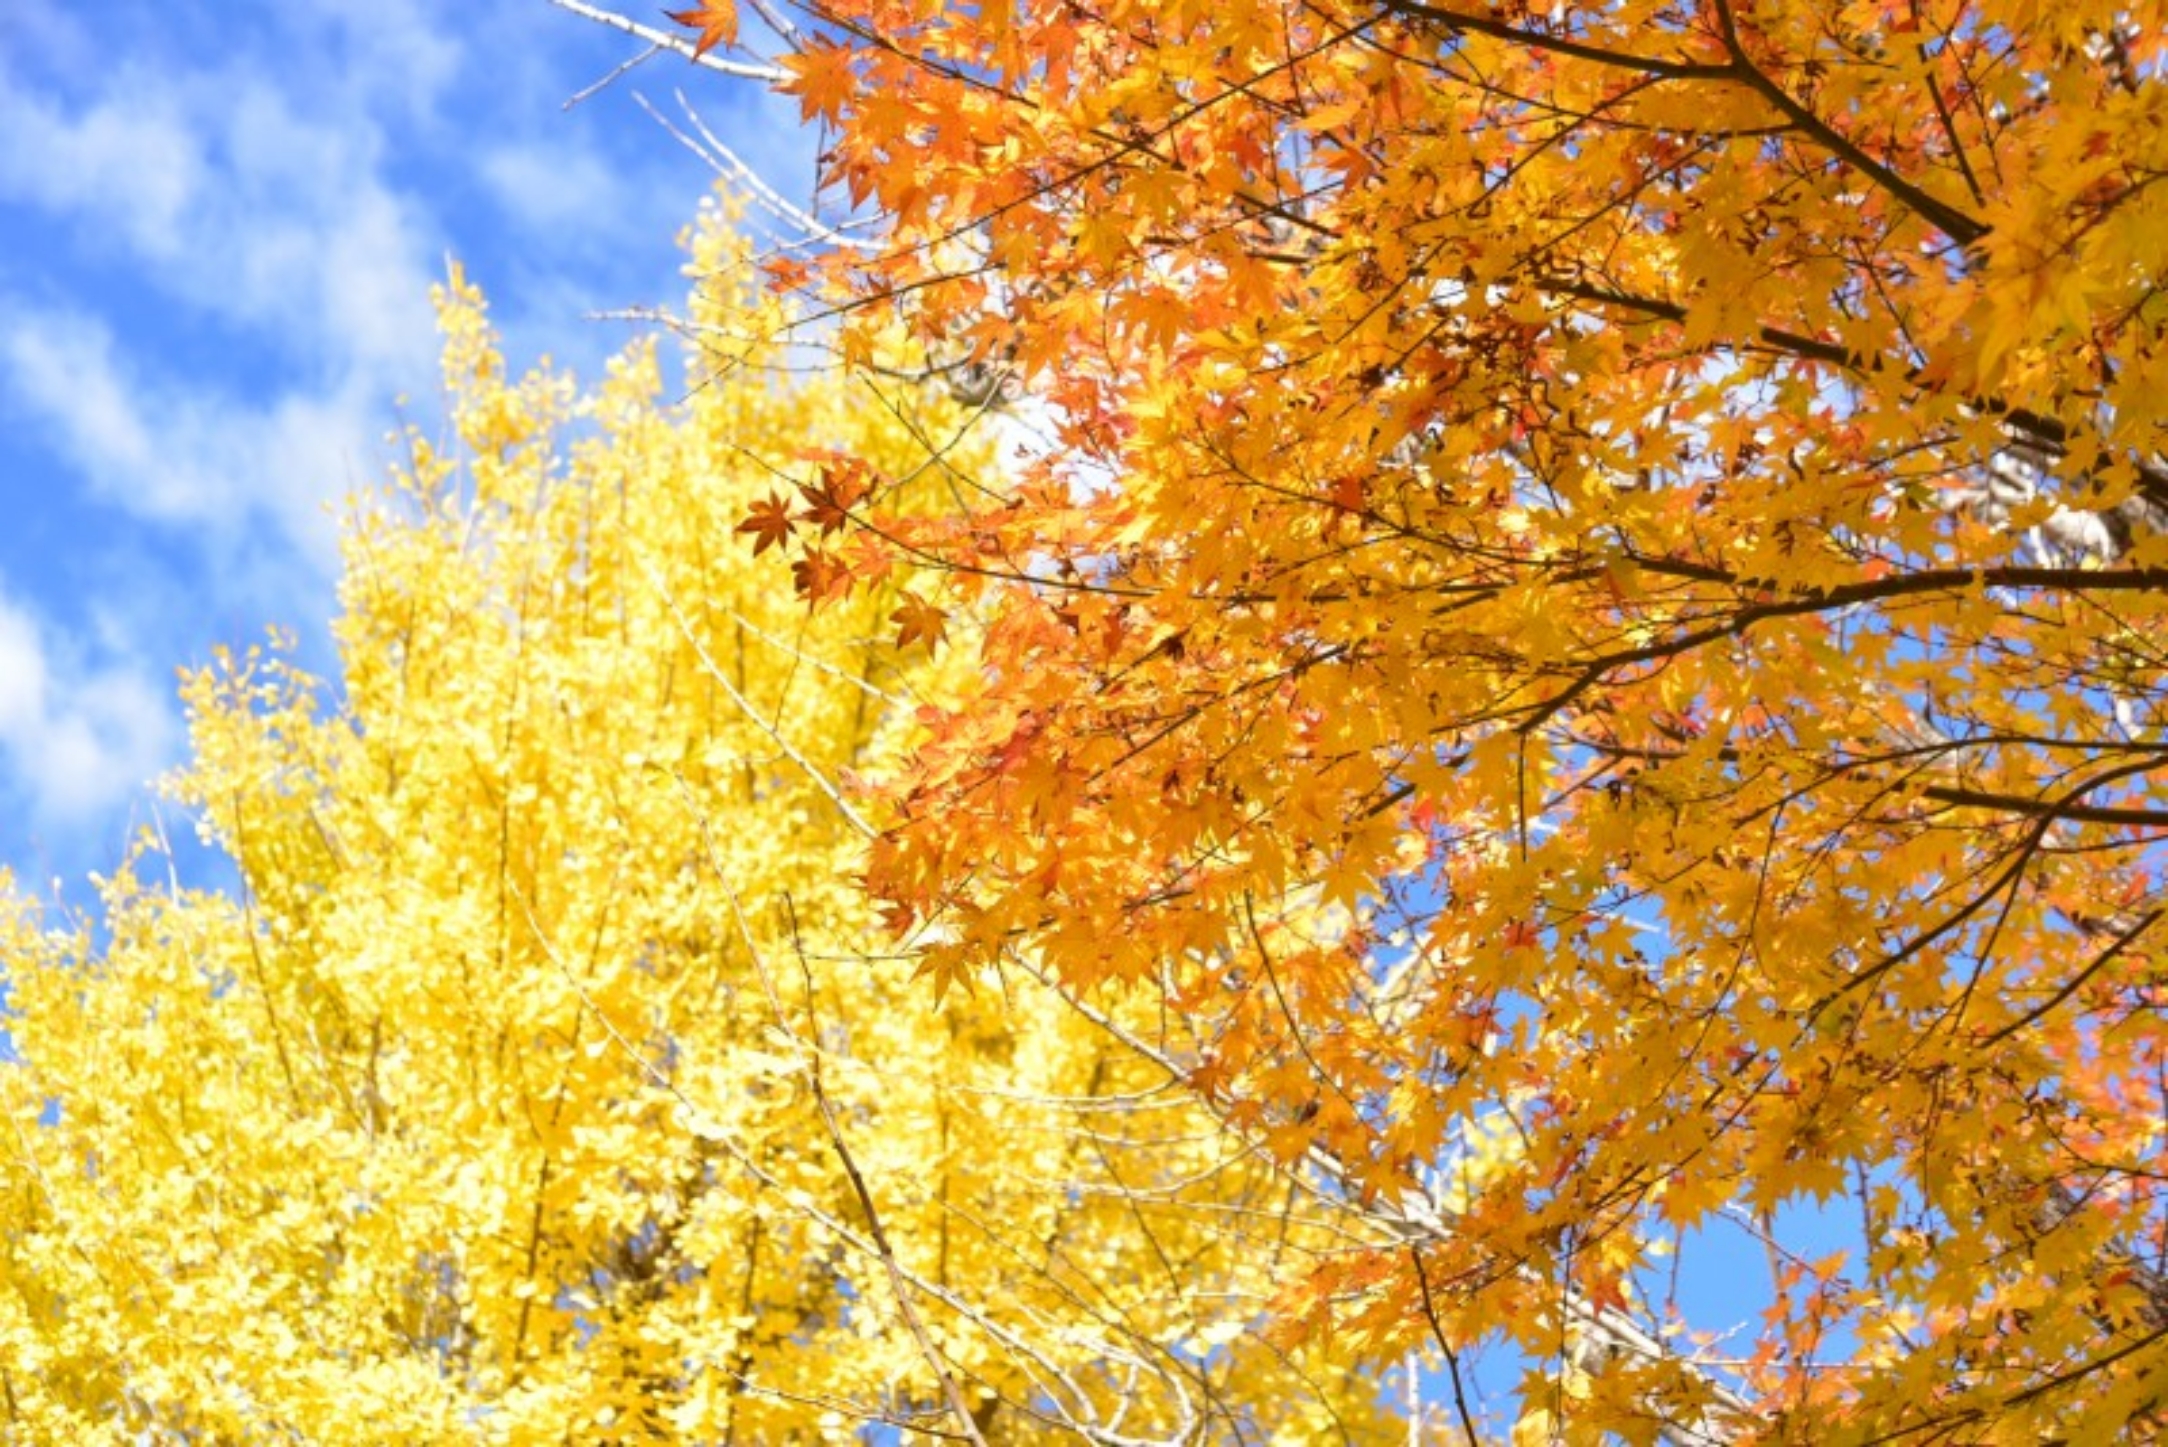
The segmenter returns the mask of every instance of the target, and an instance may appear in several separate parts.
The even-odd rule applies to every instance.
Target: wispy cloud
[[[523,227],[540,232],[580,232],[615,231],[629,208],[628,181],[592,147],[540,139],[490,145],[480,154],[478,170],[500,208]]]
[[[118,347],[105,319],[73,309],[9,308],[0,300],[0,372],[11,403],[97,499],[145,520],[185,527],[209,563],[229,566],[260,525],[274,528],[278,542],[327,575],[337,556],[330,505],[359,483],[378,474],[384,403],[401,369],[351,367],[327,386],[243,397],[151,370]]]
[[[140,59],[121,63],[110,82],[72,106],[56,93],[0,84],[0,199],[34,209],[86,238],[83,251],[128,273],[176,314],[161,330],[213,329],[234,339],[235,364],[203,374],[143,345],[143,319],[99,312],[96,296],[56,306],[0,292],[0,403],[105,505],[162,528],[203,559],[210,608],[220,613],[302,582],[301,606],[322,609],[335,559],[331,505],[358,482],[378,474],[390,398],[432,376],[435,345],[426,294],[432,275],[426,209],[384,174],[382,136],[367,115],[342,107],[314,114],[258,78],[172,71]],[[368,65],[346,84],[367,86]]]
[[[69,647],[29,609],[0,592],[0,752],[13,793],[23,797],[39,830],[73,831],[110,815],[163,768],[172,751],[176,724],[163,698],[170,691],[163,681],[126,662],[88,659]]]
[[[706,180],[697,164],[632,104],[631,85],[662,89],[684,78],[650,66],[567,115],[561,104],[632,53],[618,38],[527,0],[310,0],[115,0],[89,11],[60,0],[0,0],[0,274],[0,776],[0,801],[27,801],[48,832],[62,819],[88,820],[170,762],[182,736],[169,668],[282,623],[301,632],[305,658],[325,666],[338,500],[382,477],[400,396],[425,428],[436,416],[436,348],[427,290],[456,254],[488,288],[515,361],[543,350],[585,367],[623,335],[580,323],[583,313],[673,300],[680,284],[671,242]],[[752,96],[731,91],[700,102],[750,158],[791,157],[781,169],[809,170],[810,142],[786,124],[743,125]],[[0,859],[24,847],[16,812],[0,802]],[[70,866],[110,854],[57,851]]]

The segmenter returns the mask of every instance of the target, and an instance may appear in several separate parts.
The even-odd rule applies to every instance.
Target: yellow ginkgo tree
[[[878,585],[809,613],[779,563],[732,535],[766,496],[849,486],[843,451],[930,490],[992,465],[963,404],[790,372],[766,343],[790,321],[750,283],[749,245],[716,212],[696,232],[693,385],[674,401],[651,346],[632,347],[589,392],[554,371],[508,374],[474,289],[455,275],[439,297],[455,444],[413,437],[394,486],[360,504],[347,527],[336,681],[306,677],[280,648],[222,660],[187,680],[195,756],[174,787],[237,866],[232,889],[198,892],[166,879],[154,848],[105,886],[100,921],[58,921],[16,894],[0,910],[13,1062],[0,1067],[0,1433],[8,1442],[813,1442],[919,1431],[947,1441],[1374,1441],[1407,1432],[1406,1409],[1316,1345],[1295,1349],[1262,1333],[1269,1296],[1367,1229],[1216,1122],[1142,1045],[1161,1027],[1113,999],[1079,1009],[1017,970],[931,1005],[908,958],[881,955],[856,882],[864,840],[850,785],[886,770],[915,715],[966,676],[909,598]]]

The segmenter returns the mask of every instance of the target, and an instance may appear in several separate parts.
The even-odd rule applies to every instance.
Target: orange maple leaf
[[[698,29],[700,33],[694,48],[695,59],[718,46],[728,46],[735,43],[738,30],[738,19],[735,0],[703,0],[699,5],[685,10],[665,12],[668,18],[681,26]]]
[[[1625,1285],[1624,1279],[1618,1272],[1610,1270],[1598,1270],[1590,1272],[1582,1284],[1588,1301],[1600,1310],[1630,1311],[1633,1303]]]
[[[916,641],[923,641],[931,654],[946,638],[946,611],[906,592],[891,619],[899,626],[898,647],[907,649]]]
[[[1886,8],[1776,4],[1675,52],[1631,5],[1575,7],[1572,39],[1486,24],[1481,77],[1326,38],[1322,11],[1243,4],[1188,7],[1179,46],[1139,22],[1161,6],[824,4],[782,87],[833,128],[821,178],[885,223],[880,251],[823,260],[806,280],[851,317],[836,348],[849,365],[884,367],[895,326],[934,356],[1009,357],[1054,424],[1043,448],[981,495],[808,492],[791,550],[839,548],[856,586],[872,565],[947,571],[985,667],[886,796],[906,824],[872,869],[888,898],[957,918],[957,972],[1037,949],[1069,986],[1150,981],[1171,1013],[1225,1020],[1226,1089],[1198,1081],[1216,1114],[1290,1161],[1315,1147],[1338,1162],[1349,1209],[1388,1189],[1387,1159],[1434,1167],[1447,1112],[1422,1088],[1343,1114],[1308,1071],[1261,1064],[1267,1034],[1325,1049],[1335,1077],[1417,1082],[1444,1051],[1462,1101],[1538,1095],[1515,1165],[1473,1188],[1449,1250],[1515,1259],[1598,1314],[1643,1313],[1625,1240],[1588,1276],[1556,1245],[1601,1180],[1672,1177],[1678,1225],[1734,1198],[1768,1204],[1858,1183],[1878,1215],[1977,1216],[1961,1158],[1988,1151],[1998,1180],[2092,1185],[2021,1124],[2050,1115],[2149,1182],[2158,1053],[2121,1023],[2154,957],[2085,935],[2161,892],[2163,860],[2143,843],[2152,762],[2102,718],[2102,700],[2168,701],[2065,609],[2066,595],[2113,587],[2132,635],[2168,620],[2155,578],[2168,533],[2157,517],[2042,566],[2009,564],[2023,534],[2109,476],[2154,492],[2161,319],[2145,310],[2151,217],[2121,190],[2158,147],[2133,89],[2160,88],[2158,26],[2125,32],[2108,0],[2074,0],[2061,28],[2011,23],[2009,0],[1920,8],[1908,26],[1922,64],[1885,72]],[[2105,1330],[2077,1291],[1987,1282],[1957,1248],[1866,1270],[1858,1302],[1950,1296],[1964,1308],[1850,1364],[1863,1384],[1799,1436],[1902,1431],[1922,1387],[2052,1360]],[[1335,947],[1285,967],[1285,999],[1163,961],[1266,953],[1251,901]],[[1372,996],[1414,949],[1453,963],[1420,1030]],[[1986,1394],[2007,1435],[2102,1436],[2100,1415]],[[1759,1343],[1786,1349],[1769,1390],[1831,1312],[1796,1282]],[[1945,105],[1976,63],[2034,87],[2024,116]],[[1985,462],[2017,447],[2043,459],[2036,516],[1997,502]],[[1625,1059],[1671,1040],[1718,1092],[1700,1103]],[[1624,124],[1564,147],[1549,115],[1600,93]],[[1688,1162],[1675,1148],[1716,1107],[1745,1146]],[[1820,75],[1811,100],[1739,81],[1753,65]],[[2051,823],[2099,851],[2011,851],[2011,835]],[[1933,808],[1879,805],[1898,761],[1937,795]],[[1257,72],[1287,25],[1303,32],[1302,78]],[[2123,61],[2074,68],[2066,36],[2089,23]],[[1753,954],[1755,1005],[1700,961]],[[1980,1237],[2034,1233],[2039,1205],[2005,1203]],[[895,594],[904,645],[932,641],[933,609]],[[1950,715],[1964,753],[1920,752],[1925,712]],[[2006,197],[1956,185],[1980,164],[2007,164]],[[2003,912],[1995,895],[2019,880],[2050,909]],[[1844,996],[1844,1051],[1809,1024]],[[1665,78],[1652,92],[1618,89],[1620,64]],[[1892,491],[1894,458],[1941,458]],[[1980,1032],[2030,1054],[2017,1077]],[[2136,1355],[2113,1390],[2147,1400]],[[2062,754],[2101,770],[2071,793]],[[1831,964],[1890,986],[1848,993]],[[1979,1105],[1953,1135],[1948,1100]]]
[[[850,570],[831,554],[809,549],[806,555],[791,564],[796,592],[814,606],[848,594],[852,580]]]
[[[801,119],[811,119],[817,115],[832,118],[838,116],[857,87],[858,81],[852,64],[854,52],[839,45],[816,42],[793,54],[783,57],[782,65],[793,74],[778,89],[801,97]]]
[[[863,499],[869,490],[862,468],[845,464],[822,467],[818,482],[798,485],[807,505],[799,519],[818,525],[824,537],[843,528],[850,520],[850,508]]]
[[[755,503],[746,519],[738,524],[736,531],[754,536],[754,556],[758,556],[770,546],[780,547],[790,539],[794,524],[788,499],[779,494],[771,494],[765,501]]]

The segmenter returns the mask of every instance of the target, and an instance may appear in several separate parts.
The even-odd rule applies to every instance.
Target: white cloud
[[[426,293],[437,268],[427,257],[427,217],[384,176],[379,132],[367,115],[331,103],[311,104],[249,76],[171,74],[141,62],[123,62],[100,94],[74,107],[0,79],[0,200],[26,204],[81,229],[89,253],[108,247],[142,281],[242,341],[271,380],[243,402],[167,364],[138,338],[121,335],[122,314],[34,304],[0,294],[0,387],[11,405],[108,503],[149,522],[185,526],[212,559],[229,560],[266,525],[326,577],[335,558],[325,505],[381,470],[378,444],[393,397],[433,375],[436,342]],[[162,318],[157,332],[190,325],[184,316]],[[376,70],[396,65],[397,53],[377,53]]]
[[[518,360],[543,350],[584,360],[618,340],[617,329],[570,325],[588,310],[669,299],[676,289],[666,240],[687,218],[699,182],[666,134],[648,128],[622,147],[596,128],[625,109],[621,95],[564,114],[560,103],[614,62],[593,28],[537,15],[534,0],[334,0],[128,0],[94,11],[59,0],[0,0],[0,229],[28,239],[0,280],[0,441],[0,500],[64,499],[41,514],[66,557],[21,556],[0,592],[0,799],[26,806],[0,817],[0,853],[20,849],[19,820],[98,833],[182,742],[163,665],[257,635],[266,620],[312,628],[331,608],[337,500],[383,477],[394,398],[414,393],[430,426],[437,347],[427,296],[447,250],[470,250]],[[752,127],[754,147],[811,145],[786,127]]]
[[[98,498],[138,517],[187,528],[217,561],[228,561],[256,522],[269,522],[283,541],[326,575],[335,560],[335,528],[326,508],[360,482],[380,476],[383,411],[391,381],[375,369],[357,368],[321,391],[291,391],[250,402],[148,372],[119,349],[105,320],[79,310],[13,308],[0,304],[0,388]]]
[[[118,84],[76,111],[19,87],[0,86],[0,131],[12,139],[0,153],[0,196],[80,224],[92,253],[103,243],[140,267],[139,278],[205,316],[252,329],[292,354],[334,367],[410,362],[418,345],[426,358],[430,325],[425,292],[433,271],[416,202],[393,189],[380,172],[378,134],[366,117],[301,107],[295,98],[252,79],[150,79],[159,73],[137,69],[137,84]]]
[[[536,141],[503,143],[488,147],[480,156],[479,171],[497,204],[523,226],[533,230],[559,233],[575,230],[591,233],[599,227],[615,230],[629,208],[625,184],[619,174],[591,149],[549,138]]]
[[[142,672],[122,665],[91,663],[56,639],[32,613],[0,594],[0,757],[41,828],[76,829],[110,816],[160,771],[172,754],[179,724],[168,701],[171,690]]]
[[[382,471],[381,441],[393,397],[427,391],[438,351],[427,290],[442,275],[442,225],[392,162],[426,137],[435,183],[475,181],[523,238],[516,276],[489,278],[513,341],[585,358],[613,347],[615,332],[565,337],[567,323],[589,310],[675,299],[574,279],[567,269],[675,232],[691,198],[606,154],[559,109],[561,81],[515,43],[525,6],[478,5],[454,30],[437,0],[314,0],[310,6],[251,9],[251,23],[181,16],[233,42],[207,57],[140,27],[115,54],[67,8],[33,3],[0,27],[22,26],[27,43],[0,61],[0,206],[25,206],[68,228],[86,265],[113,267],[172,304],[153,320],[129,314],[82,290],[66,305],[0,289],[0,406],[52,444],[106,502],[152,524],[181,528],[212,557],[265,549],[265,524],[325,570],[334,562],[324,506]],[[218,363],[191,372],[160,356],[159,336],[232,334],[267,378],[238,399],[234,370]],[[457,88],[485,64],[460,39],[497,30],[511,50],[485,60],[492,91],[484,110],[510,105],[518,126],[491,126]],[[810,142],[795,126],[751,125],[752,151],[801,152]],[[659,126],[651,134],[656,162],[686,160]],[[61,61],[51,76],[19,73],[40,57]],[[456,126],[434,112],[455,95],[463,106]],[[66,63],[104,49],[97,65]]]
[[[21,312],[8,316],[0,326],[0,360],[18,404],[55,427],[66,453],[91,474],[134,475],[151,489],[142,502],[154,514],[179,511],[179,499],[160,495],[156,472],[147,467],[154,454],[150,438],[137,415],[137,405],[113,358],[110,332],[101,319],[83,312]]]
[[[98,105],[73,118],[63,113],[46,98],[14,86],[0,92],[0,123],[19,143],[0,149],[0,192],[53,211],[86,212],[119,227],[123,241],[146,255],[170,252],[183,213],[200,193],[206,166],[200,139],[179,112],[175,95],[145,91],[124,106]]]
[[[501,47],[519,43],[514,22],[523,15],[524,6],[506,15],[492,15],[476,5],[448,6],[441,0],[313,0],[306,6],[281,7],[282,16],[297,29],[321,26],[331,32],[324,44],[289,36],[284,47],[288,54],[314,54],[321,63],[311,68],[305,84],[345,88],[363,103],[424,112],[433,107],[459,75],[464,54],[458,34],[499,35]]]

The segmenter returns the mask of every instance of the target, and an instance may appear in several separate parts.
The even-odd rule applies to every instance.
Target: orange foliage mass
[[[2168,595],[2168,16],[2154,0],[1591,0],[1543,7],[1351,0],[824,0],[787,85],[832,131],[825,180],[889,221],[881,243],[777,274],[841,308],[845,351],[901,314],[932,349],[1013,375],[1047,444],[928,515],[857,511],[835,538],[797,537],[810,593],[905,568],[928,605],[975,618],[984,676],[887,792],[870,881],[898,921],[939,923],[926,967],[944,981],[1008,959],[1043,964],[1083,998],[1143,987],[1179,1010],[1198,1088],[1285,1159],[1326,1158],[1374,1193],[1424,1200],[1442,1224],[1420,1256],[1351,1257],[1282,1305],[1375,1351],[1509,1333],[1571,1390],[1547,1409],[1567,1425],[1833,1440],[2154,1436],[2168,1367],[2161,942]],[[1836,1199],[1860,1222],[1853,1252],[1789,1269],[1755,1341],[1723,1364],[1678,1352],[1576,1351],[1593,1313],[1648,1311],[1668,1238],[1728,1214],[1763,1232],[1782,1206]]]

